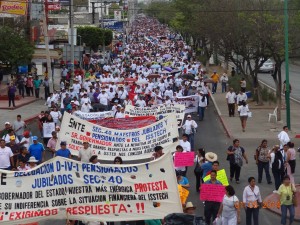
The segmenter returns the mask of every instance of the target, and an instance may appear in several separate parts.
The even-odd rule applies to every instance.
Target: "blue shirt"
[[[45,150],[43,145],[40,143],[36,143],[38,144],[32,144],[30,145],[28,150],[29,150],[30,155],[36,157],[34,158],[40,162],[42,159],[42,152]]]
[[[201,166],[201,167],[203,170],[203,174],[202,178],[204,178],[207,174],[208,172],[212,170],[212,162],[205,162],[207,163],[203,163]]]
[[[69,149],[66,149],[62,150],[64,149],[60,149],[56,151],[56,156],[61,156],[62,157],[69,158],[69,157],[71,153]]]
[[[182,185],[186,185],[190,183],[189,182],[187,178],[182,176],[182,179],[178,184]]]
[[[218,180],[217,179],[215,183],[212,183],[211,180],[211,179],[208,180],[204,183],[206,184],[215,184],[222,185],[222,183]]]

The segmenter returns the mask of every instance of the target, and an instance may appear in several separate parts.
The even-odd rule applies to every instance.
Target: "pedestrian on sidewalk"
[[[236,99],[236,95],[233,89],[234,88],[230,88],[226,95],[227,105],[228,105],[229,117],[233,116],[234,118],[235,112],[235,107]]]
[[[35,97],[38,98],[39,98],[40,88],[42,82],[40,82],[42,81],[38,79],[38,75],[37,77],[36,75],[35,80],[33,80],[33,83],[35,91]]]
[[[276,193],[280,185],[281,185],[282,179],[284,175],[284,162],[282,153],[280,152],[279,145],[275,145],[269,154],[270,164],[270,168],[272,169],[272,173],[274,178],[275,186],[275,190],[272,192]]]
[[[220,80],[222,87],[222,93],[223,93],[227,92],[227,88],[228,78],[227,74],[224,72],[220,79]]]
[[[245,93],[246,91],[246,82],[245,78],[242,78],[240,82],[240,87],[242,92]]]
[[[280,149],[282,149],[284,145],[288,143],[290,140],[290,138],[288,134],[288,130],[289,130],[288,126],[284,126],[282,131],[278,134],[278,138],[280,142]]]
[[[241,168],[243,165],[243,157],[245,160],[247,165],[248,163],[248,161],[246,153],[244,148],[240,146],[240,142],[238,139],[234,139],[233,141],[233,145],[228,147],[227,152],[227,160],[229,161],[230,165],[230,181],[234,180],[233,179],[233,177],[235,177],[236,183],[239,184],[240,182],[239,180],[240,176]]]
[[[248,116],[249,109],[247,103],[244,101],[243,100],[241,104],[238,108],[238,110],[241,122],[242,130],[244,132],[245,132],[246,124]]]
[[[296,164],[296,150],[294,148],[294,143],[290,142],[287,143],[288,149],[286,153],[286,160],[285,165],[287,173],[287,174],[290,178],[291,183],[295,185],[294,176]]]
[[[240,90],[240,91],[236,97],[236,101],[239,106],[241,105],[243,101],[246,102],[247,102],[248,98],[246,94]]]
[[[21,95],[24,99],[25,95],[25,82],[23,76],[21,76],[19,75],[17,79],[17,82],[16,83],[19,91],[19,95]]]
[[[268,155],[270,151],[267,145],[267,140],[263,139],[265,140],[262,140],[261,144],[256,150],[255,158],[258,169],[258,183],[261,183],[262,181],[263,170],[265,170],[266,177],[267,181],[268,184],[272,184],[271,178],[269,170],[269,160]]]
[[[30,93],[33,97],[33,79],[31,75],[30,74],[26,80],[26,91],[27,97],[30,97]]]
[[[213,80],[212,87],[212,94],[216,93],[217,89],[217,87],[219,80],[220,76],[218,75],[216,71],[215,70],[211,76],[212,82]]]
[[[203,121],[204,117],[204,113],[207,106],[207,100],[202,91],[200,91],[198,110],[199,117],[199,121]]]
[[[45,101],[47,99],[50,94],[50,86],[48,78],[49,77],[45,77],[44,82],[43,80],[43,85],[45,89],[44,88]]]
[[[12,83],[11,82],[8,86],[8,94],[9,106],[10,108],[12,104],[13,107],[16,107],[15,102],[15,94],[17,90],[14,84]]]
[[[289,223],[290,225],[293,223],[295,215],[295,207],[292,199],[296,197],[296,189],[294,185],[290,181],[290,177],[287,175],[288,176],[284,176],[283,181],[278,190],[278,194],[280,195],[281,215],[281,225],[286,225],[287,214],[287,210],[289,210],[290,217],[289,218]]]
[[[253,177],[249,177],[248,180],[249,185],[245,187],[244,191],[243,192],[243,204],[245,205],[246,217],[246,225],[252,225],[252,216],[253,218],[253,225],[258,225],[259,223],[259,210],[262,203],[262,198],[260,192],[260,190],[258,186],[256,186],[255,178]]]

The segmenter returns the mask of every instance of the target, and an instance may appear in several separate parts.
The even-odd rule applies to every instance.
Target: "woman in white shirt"
[[[181,145],[177,145],[176,148],[176,152],[173,153],[173,157],[174,161],[175,161],[176,153],[181,152],[186,152]],[[174,167],[176,171],[181,171],[182,176],[184,176],[185,178],[186,174],[186,167],[175,167],[175,162],[174,163]]]
[[[237,223],[239,224],[241,223],[240,214],[240,208],[239,201],[236,195],[235,196],[235,191],[233,187],[230,185],[229,185],[225,187],[226,194],[224,195],[222,203],[219,209],[219,211],[217,216],[219,219],[222,214],[222,225],[236,225]]]
[[[243,205],[245,206],[246,216],[246,223],[247,225],[251,225],[252,223],[252,216],[253,218],[253,223],[254,225],[258,225],[259,210],[260,206],[262,203],[262,198],[261,196],[259,187],[254,184],[256,184],[255,179],[254,177],[249,177],[248,180],[249,185],[245,187],[244,191],[243,192]]]
[[[242,125],[243,132],[245,132],[246,124],[246,123],[248,116],[249,109],[247,103],[244,101],[242,101],[240,106],[238,106],[238,110],[241,122],[241,127]]]

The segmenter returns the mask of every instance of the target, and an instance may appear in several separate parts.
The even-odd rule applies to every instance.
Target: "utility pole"
[[[95,24],[95,2],[91,2],[92,6],[92,24]]]
[[[286,81],[285,85],[286,85],[285,95],[286,105],[286,119],[287,125],[290,131],[291,127],[290,108],[290,91],[289,72],[289,44],[288,46],[289,41],[288,18],[288,0],[284,0],[284,27],[285,45],[285,65]]]
[[[47,69],[47,74],[48,80],[51,73],[52,74],[51,62],[49,46],[48,26],[47,23],[48,25],[48,4],[47,0],[46,0],[44,4],[44,8],[43,23],[44,36],[45,48],[46,57]],[[54,78],[52,75],[52,79],[53,89],[54,91]],[[49,81],[50,83],[50,80]]]
[[[71,40],[70,44],[71,46],[71,69],[70,67],[71,71],[71,84],[70,82],[71,86],[73,84],[74,72],[74,54],[75,50],[74,43],[74,0],[70,0],[70,18]]]
[[[105,42],[104,27],[104,12],[103,12],[105,8],[105,4],[106,6],[105,2],[102,2],[101,5],[101,26],[103,33],[102,48],[103,56],[105,53]]]

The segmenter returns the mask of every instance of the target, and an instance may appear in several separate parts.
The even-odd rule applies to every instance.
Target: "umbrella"
[[[172,69],[171,67],[165,67],[162,69],[169,71],[169,72],[173,70]]]
[[[153,69],[156,69],[162,67],[160,65],[156,64],[153,65],[149,68]]]
[[[158,78],[162,77],[158,74],[151,74],[146,77],[148,78]]]
[[[165,54],[164,53],[163,58],[169,59],[173,57],[169,54]]]
[[[183,79],[194,80],[195,78],[193,74],[184,74],[182,77]]]
[[[214,83],[214,81],[212,79],[208,78],[206,79],[202,82],[209,83]]]
[[[135,84],[142,85],[148,83],[148,81],[144,80],[139,80],[135,82],[137,83]]]
[[[181,71],[177,69],[172,69],[174,70],[170,71],[170,73],[177,73],[181,72]]]

